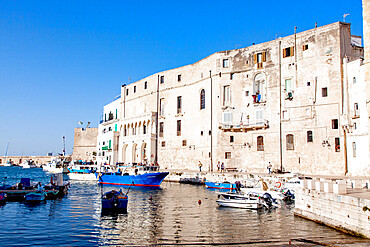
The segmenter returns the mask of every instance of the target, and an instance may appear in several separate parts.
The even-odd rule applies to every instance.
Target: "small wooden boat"
[[[8,196],[4,193],[0,193],[0,204],[2,204],[6,202],[6,197]]]
[[[25,195],[25,201],[28,203],[38,203],[45,200],[46,198],[45,192],[41,191],[34,191],[36,192],[31,192]]]
[[[102,196],[102,211],[108,211],[123,212],[127,212],[128,197],[127,194],[123,194],[122,190],[118,191],[114,190],[107,192]]]

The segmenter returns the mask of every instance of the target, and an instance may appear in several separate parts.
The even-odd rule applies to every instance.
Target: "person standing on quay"
[[[217,171],[220,172],[220,162],[218,160],[217,167]]]
[[[221,173],[225,172],[224,171],[224,167],[225,169],[224,164],[222,161],[221,166]]]
[[[201,173],[202,165],[202,164],[199,160],[199,169]]]
[[[268,171],[268,174],[271,174],[271,171],[272,165],[270,161],[267,167]]]

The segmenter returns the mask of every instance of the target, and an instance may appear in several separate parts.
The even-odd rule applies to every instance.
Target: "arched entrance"
[[[126,164],[127,162],[127,146],[129,145],[125,144],[124,144],[122,148],[122,157],[121,155],[122,159],[122,162]]]
[[[132,161],[133,165],[135,163],[137,163],[137,145],[135,142],[132,147]]]
[[[146,143],[142,143],[141,148],[141,161],[142,163],[146,163],[148,162],[147,155],[147,147]]]

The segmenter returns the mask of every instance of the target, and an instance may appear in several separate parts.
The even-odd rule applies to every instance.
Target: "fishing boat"
[[[268,209],[273,208],[276,203],[268,193],[265,193],[262,197],[251,194],[236,193],[232,192],[229,192],[225,193],[218,193],[218,200],[216,201],[219,205],[219,206],[236,208],[253,209],[259,209],[263,207],[265,207]]]
[[[20,165],[21,167],[27,169],[32,168],[36,168],[36,164],[31,160],[27,160],[23,161]]]
[[[29,203],[38,203],[45,200],[46,198],[46,192],[42,191],[34,191],[29,193],[24,196],[26,202]]]
[[[5,193],[0,193],[0,204],[2,204],[6,202],[6,197],[7,197]]]
[[[68,175],[71,180],[91,181],[98,181],[98,179],[96,173],[98,171],[99,167],[92,162],[76,162],[72,161],[68,169],[69,171]]]
[[[46,164],[43,166],[43,170],[52,173],[61,173],[65,174],[69,173],[68,166],[68,162],[63,161],[59,158],[55,159],[53,159],[51,163]]]
[[[159,187],[162,182],[169,172],[159,172],[159,166],[153,166],[143,165],[141,166],[119,166],[116,172],[100,172],[96,175],[98,175],[98,183],[103,185],[106,184],[116,185],[131,186]]]
[[[225,189],[232,190],[236,189],[236,184],[234,183],[226,182],[228,181],[222,182],[217,182],[205,181],[205,184],[206,188],[221,189]]]
[[[123,194],[122,190],[118,191],[114,190],[107,192],[103,195],[101,199],[102,201],[102,211],[109,211],[122,212],[126,212],[127,210],[128,198],[127,193]]]

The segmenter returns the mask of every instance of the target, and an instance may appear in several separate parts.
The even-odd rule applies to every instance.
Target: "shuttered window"
[[[294,150],[294,135],[290,134],[286,135],[286,150]]]
[[[263,136],[258,136],[257,139],[257,151],[264,151],[264,143]]]

